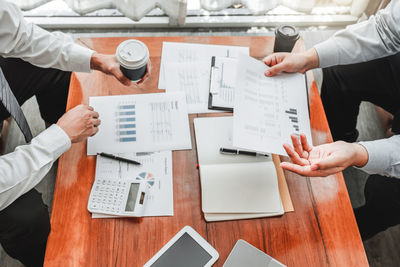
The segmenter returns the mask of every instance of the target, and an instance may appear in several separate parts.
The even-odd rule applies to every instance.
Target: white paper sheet
[[[134,153],[122,153],[117,155],[125,158],[132,159],[141,163],[141,165],[134,165],[107,158],[101,156],[97,156],[96,167],[96,178],[115,178],[123,180],[136,177],[137,180],[143,180],[147,182],[149,189],[147,196],[145,212],[143,216],[173,216],[173,190],[172,167],[172,151],[164,151],[162,152],[136,154]],[[92,218],[108,218],[119,217],[117,216],[113,216],[93,213]]]
[[[234,101],[236,82],[237,59],[224,57],[215,57],[214,66],[212,69],[212,76],[210,88],[210,93],[213,95],[212,100],[212,104],[214,107],[233,108],[234,105]]]
[[[184,92],[166,93],[130,95],[90,97],[89,104],[100,114],[101,124],[99,127],[99,131],[95,136],[88,138],[87,155],[93,155],[101,152],[112,153],[141,152],[151,152],[167,150],[172,150],[191,149],[191,141],[185,96]]]
[[[274,153],[282,155],[287,155],[282,146],[285,143],[291,143],[290,135],[304,133],[310,143],[312,143],[309,117],[307,93],[305,81],[305,76],[302,74],[280,74],[274,77],[265,77],[264,72],[268,67],[260,61],[245,55],[239,57],[238,61],[234,111],[233,144],[235,147],[257,151],[264,153]]]
[[[229,164],[200,165],[201,188],[202,204],[202,211],[205,213],[265,213],[269,212],[274,213],[280,211],[282,204],[279,192],[277,177],[274,162],[268,162],[241,163]]]
[[[205,61],[201,61],[193,63],[182,62],[180,63],[166,63],[165,65],[168,74],[165,78],[166,86],[166,91],[167,93],[180,91],[185,92],[187,105],[189,114],[219,112],[217,111],[208,109],[209,86],[210,78],[210,72],[211,62]]]
[[[241,53],[249,55],[249,48],[247,47],[232,46],[214,45],[198,44],[188,43],[184,43],[164,42],[163,44],[161,61],[160,68],[159,84],[158,85],[159,89],[166,89],[166,75],[169,75],[165,66],[166,63],[180,63],[184,62],[193,64],[195,62],[203,61],[207,61],[211,63],[211,57],[214,56],[232,57],[235,58]]]

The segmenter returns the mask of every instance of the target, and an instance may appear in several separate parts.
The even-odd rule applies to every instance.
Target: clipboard
[[[233,112],[234,96],[234,91],[236,75],[236,64],[237,60],[233,58],[228,57],[212,56],[211,60],[210,83],[209,95],[208,104],[208,109],[215,110],[220,110],[224,111]]]

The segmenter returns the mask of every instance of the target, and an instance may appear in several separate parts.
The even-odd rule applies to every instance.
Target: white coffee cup
[[[134,39],[130,39],[123,42],[118,46],[116,53],[116,57],[120,65],[120,68],[124,75],[132,81],[136,82],[142,79],[146,72],[147,66],[149,59],[149,51],[146,45],[142,42]]]

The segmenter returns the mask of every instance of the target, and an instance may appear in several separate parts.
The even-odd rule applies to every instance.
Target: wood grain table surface
[[[196,167],[197,159],[193,128],[193,118],[213,115],[189,115],[193,150],[173,151],[174,217],[161,217],[110,219],[92,219],[87,209],[88,198],[95,175],[95,156],[86,156],[86,142],[75,144],[60,158],[51,217],[52,228],[48,241],[44,266],[141,266],[146,262],[184,226],[189,225],[204,237],[219,252],[220,257],[215,266],[222,266],[237,240],[243,239],[288,266],[369,266],[366,257],[342,174],[321,178],[306,178],[285,171],[285,174],[295,210],[280,217],[208,223],[204,220],[201,208],[199,171]],[[201,37],[150,37],[136,38],[142,41],[149,47],[151,64],[150,76],[142,85],[123,86],[114,78],[95,71],[91,73],[77,73],[72,75],[67,110],[81,103],[87,104],[89,96],[128,94],[155,93],[164,92],[157,89],[162,47],[163,41],[249,46],[251,56],[261,59],[272,52],[274,38],[257,36]],[[314,144],[320,144],[332,141],[328,125],[318,91],[310,71],[308,77],[312,135]],[[89,38],[79,40],[82,44],[99,52],[110,54],[114,54],[119,43],[128,38]],[[295,47],[295,51],[304,51],[304,43],[300,40]]]

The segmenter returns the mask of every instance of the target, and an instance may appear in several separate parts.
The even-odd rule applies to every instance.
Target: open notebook
[[[202,199],[202,210],[207,221],[216,221],[274,216],[281,215],[286,211],[291,211],[293,208],[282,171],[277,172],[274,162],[271,157],[234,155],[224,155],[219,153],[220,147],[232,148],[232,137],[233,117],[216,117],[214,118],[199,118],[194,120],[201,183]],[[282,179],[278,179],[278,173]],[[280,159],[274,157],[275,161]],[[281,204],[283,199],[285,205]]]

